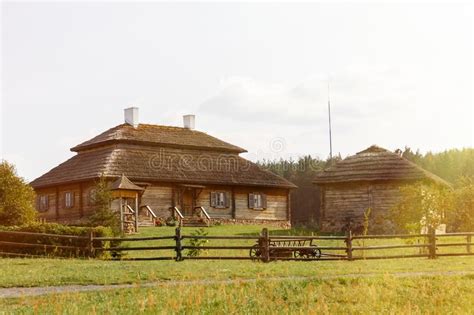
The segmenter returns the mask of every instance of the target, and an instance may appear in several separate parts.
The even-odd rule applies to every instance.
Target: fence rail
[[[407,258],[415,258],[424,257],[432,259],[449,256],[474,256],[472,240],[473,232],[438,234],[431,232],[427,234],[369,235],[354,235],[349,231],[346,236],[294,236],[270,235],[267,229],[263,229],[260,235],[251,236],[243,235],[211,236],[181,235],[181,227],[177,227],[174,235],[151,237],[95,237],[92,232],[85,236],[62,235],[26,232],[18,232],[0,231],[0,256],[41,257],[41,255],[10,251],[8,249],[37,248],[51,251],[58,250],[76,250],[94,257],[95,252],[110,252],[117,253],[154,251],[152,252],[171,251],[171,255],[152,257],[126,257],[121,260],[221,260],[256,260],[266,262],[277,260],[290,261],[341,260],[361,260]],[[408,244],[386,244],[366,245],[365,241],[389,239],[412,239],[414,243]],[[366,255],[367,252],[384,250],[398,250],[400,251],[384,255]],[[209,256],[196,255],[184,255],[184,251],[212,251]],[[218,240],[226,243],[213,245],[197,244],[199,240],[203,241]],[[52,244],[45,241],[50,239],[65,240],[70,240],[70,244]],[[314,242],[333,241],[341,244],[318,245]],[[149,242],[168,240],[168,244],[158,246]],[[130,242],[142,242],[131,247],[122,244]],[[445,248],[455,248],[456,252],[441,252]],[[248,244],[235,244],[236,241],[247,241]],[[218,251],[228,251],[227,255],[220,255]],[[409,249],[417,249],[419,253],[407,251]],[[455,242],[445,238],[456,237]],[[185,240],[195,240],[186,245]],[[242,251],[247,251],[246,256],[242,255]],[[252,245],[248,241],[256,241]],[[459,240],[465,237],[465,242]],[[444,239],[449,242],[439,242]]]

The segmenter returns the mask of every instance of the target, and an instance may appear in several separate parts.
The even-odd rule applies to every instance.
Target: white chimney
[[[124,115],[125,123],[126,123],[136,128],[138,127],[139,123],[138,115],[139,109],[138,107],[132,107],[124,109]]]
[[[195,130],[195,115],[185,115],[184,114],[183,119],[184,128],[193,130],[194,128]]]

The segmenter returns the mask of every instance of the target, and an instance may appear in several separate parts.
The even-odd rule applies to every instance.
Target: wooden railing
[[[8,231],[0,231],[0,255],[5,256],[33,257],[56,256],[75,256],[73,257],[84,256],[93,257],[95,252],[94,247],[99,248],[103,245],[93,244],[94,240],[92,229],[87,236],[53,234],[43,233]]]
[[[171,212],[172,217],[178,221],[178,226],[181,228],[184,217],[180,210],[176,207],[170,207],[169,209]]]
[[[196,207],[195,206],[193,213],[197,213],[197,216],[203,219],[204,219],[205,222],[207,226],[210,226],[212,222],[212,220],[208,213],[207,212],[204,207],[200,206]]]
[[[256,260],[267,262],[276,260],[295,261],[313,261],[318,260],[323,261],[342,260],[355,261],[353,260],[376,259],[405,258],[424,257],[432,259],[444,256],[469,256],[474,255],[472,251],[472,237],[474,233],[456,233],[439,235],[427,234],[372,235],[360,236],[353,236],[350,232],[345,236],[291,236],[269,235],[268,229],[263,229],[261,235],[249,236],[232,235],[224,236],[181,235],[181,228],[177,227],[173,236],[154,238],[98,238],[102,240],[119,240],[125,242],[165,239],[173,239],[175,242],[174,246],[149,246],[114,248],[110,249],[115,251],[166,250],[174,249],[175,255],[163,257],[127,257],[126,260],[154,260],[173,259],[177,261],[186,260]],[[385,244],[365,246],[357,245],[358,241],[367,240],[379,240],[381,239],[417,239],[425,243],[403,244]],[[419,250],[424,249],[429,251],[417,253],[391,254],[374,256],[366,255],[366,252],[382,250],[405,249],[413,248]],[[192,246],[184,242],[191,239],[210,241],[214,240],[229,241],[224,245],[214,245]],[[437,243],[438,237],[450,237],[448,236],[466,237],[466,242],[443,243]],[[212,251],[212,255],[198,256],[183,255],[186,250],[195,250]],[[438,247],[456,247],[465,247],[465,250],[449,253],[438,253]],[[248,251],[249,255],[220,255],[214,254],[221,250],[228,251]],[[322,243],[324,240],[333,243],[339,242],[343,244],[324,246],[318,245],[312,242]],[[232,242],[254,240],[254,244],[232,244]],[[257,255],[252,256],[252,251],[257,252]],[[317,249],[318,255],[313,255]]]
[[[144,207],[148,210],[146,211],[150,214],[148,215],[151,215],[153,219],[156,219],[157,217],[153,210],[147,205],[145,206]]]
[[[126,205],[126,209],[127,209],[133,214],[135,214],[135,210],[129,205]]]
[[[43,249],[45,253],[58,250],[75,250],[83,252],[92,257],[101,252],[130,252],[151,251],[155,253],[162,251],[175,252],[163,256],[147,257],[130,255],[121,260],[174,260],[178,261],[191,259],[208,260],[214,259],[237,260],[256,260],[266,262],[277,260],[312,261],[346,260],[351,261],[369,259],[386,259],[424,257],[432,259],[445,256],[473,256],[472,241],[473,232],[441,234],[437,235],[433,233],[425,234],[374,235],[354,236],[350,233],[344,236],[316,236],[270,235],[268,229],[263,229],[260,235],[229,235],[225,236],[193,235],[182,235],[180,226],[173,235],[154,237],[96,237],[91,233],[87,236],[62,235],[24,232],[10,232],[0,231],[0,255],[21,256],[26,254],[13,251],[9,253],[8,249],[28,248]],[[397,241],[405,239],[410,239],[411,244],[384,244],[376,243],[384,239]],[[186,250],[210,251],[210,255],[185,255]],[[142,242],[134,247],[114,245],[129,242]],[[59,244],[51,243],[50,239],[61,239],[68,242]],[[450,252],[441,251],[440,248],[451,248],[463,248]],[[366,246],[364,242],[369,240],[376,241],[375,245]],[[383,255],[366,255],[373,251],[382,251]],[[196,240],[206,240],[202,246],[194,245]],[[441,242],[442,238],[453,237],[453,241]],[[175,207],[175,214],[181,219],[182,213]],[[226,241],[215,245],[211,245],[213,240]],[[162,245],[157,245],[156,241],[168,241]],[[403,251],[407,249],[416,249],[411,252]],[[225,251],[224,255],[218,254],[221,250]],[[186,242],[186,240],[194,240],[194,242]],[[459,240],[465,238],[465,242]],[[39,254],[37,249],[34,253]]]

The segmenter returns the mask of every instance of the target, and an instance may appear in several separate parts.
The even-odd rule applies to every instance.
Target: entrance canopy
[[[116,180],[116,181],[111,184],[110,189],[114,198],[135,198],[139,192],[143,191],[145,189],[131,182],[123,173],[122,176]]]

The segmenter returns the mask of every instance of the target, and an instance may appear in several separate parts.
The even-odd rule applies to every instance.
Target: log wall
[[[197,206],[203,206],[212,218],[225,219],[279,221],[289,221],[289,189],[256,188],[232,186],[208,186],[203,188],[195,202]],[[37,196],[47,194],[49,198],[49,209],[45,212],[40,212],[40,217],[49,221],[74,224],[86,221],[88,216],[94,212],[94,205],[89,198],[94,185],[93,181],[50,188],[36,189]],[[176,193],[178,185],[163,183],[148,183],[140,198],[140,206],[148,205],[158,217],[166,218],[170,215],[169,208],[177,204]],[[262,210],[248,209],[248,193],[265,193],[267,197],[267,208]],[[230,200],[228,207],[218,208],[211,207],[210,197],[211,191],[223,191],[227,193]],[[73,208],[65,208],[65,192],[73,192],[75,199]],[[39,211],[39,201],[36,207]]]
[[[155,185],[151,185],[146,188],[141,197],[140,206],[148,205],[154,212],[158,217],[162,217],[166,218],[170,215],[169,208],[173,206],[173,186],[164,184],[159,186]]]
[[[369,231],[372,233],[388,233],[393,232],[393,226],[388,219],[388,215],[391,208],[396,204],[400,197],[399,187],[401,183],[361,183],[353,184],[323,185],[321,191],[321,198],[322,202],[321,207],[321,230],[325,232],[342,232],[350,227],[353,231],[360,232],[363,230],[364,217],[364,212],[371,207],[371,213],[369,219]]]
[[[288,193],[288,189],[282,189],[260,188],[262,189],[240,187],[235,189],[236,219],[263,220],[289,220]],[[258,193],[260,192],[266,194],[267,198],[267,208],[263,210],[250,209],[248,206],[248,193]]]
[[[37,189],[35,191],[37,195],[37,199],[36,206],[39,211],[39,198],[43,195],[47,195],[49,200],[49,207],[47,211],[39,212],[39,217],[47,220],[45,221],[51,221],[65,223],[78,223],[86,220],[88,215],[90,215],[93,211],[94,207],[90,200],[90,192],[94,186],[94,182],[83,182],[85,183],[80,183],[47,188]],[[65,196],[67,192],[74,193],[74,202],[72,207],[66,209],[65,202]]]

